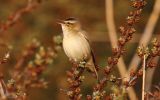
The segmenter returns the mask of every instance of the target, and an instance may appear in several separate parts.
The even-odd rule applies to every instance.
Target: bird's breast
[[[63,41],[63,47],[65,52],[68,57],[74,60],[79,61],[86,59],[88,59],[90,55],[90,51],[91,52],[89,44],[87,40],[81,35],[76,34],[75,36],[75,34],[73,35],[64,36]]]

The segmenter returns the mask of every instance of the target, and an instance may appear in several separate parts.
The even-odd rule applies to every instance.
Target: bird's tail
[[[94,57],[93,59],[92,57],[87,61],[86,66],[91,72],[95,73],[97,80],[99,80],[98,75],[97,68],[96,70],[96,65],[94,61]]]

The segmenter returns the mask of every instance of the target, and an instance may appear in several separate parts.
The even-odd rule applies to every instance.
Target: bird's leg
[[[69,61],[74,65],[76,65],[78,63],[74,60],[76,59],[69,58]]]

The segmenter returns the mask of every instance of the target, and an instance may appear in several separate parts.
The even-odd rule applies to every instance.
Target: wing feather
[[[90,45],[90,42],[88,38],[87,39],[87,35],[85,31],[84,31],[80,33],[88,42]],[[96,62],[94,54],[92,48],[90,46],[91,50],[91,54],[92,58],[94,64],[96,64]]]

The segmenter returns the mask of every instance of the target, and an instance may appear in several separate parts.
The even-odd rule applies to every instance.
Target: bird
[[[73,60],[75,62],[79,63],[83,61],[85,61],[86,62],[85,67],[95,74],[97,79],[98,79],[97,67],[95,62],[95,58],[92,50],[90,46],[89,40],[86,35],[86,33],[82,28],[80,23],[76,18],[72,17],[71,17],[69,18],[68,18],[64,20],[59,20],[59,22],[58,22],[61,26],[63,35],[63,39],[62,44],[65,54],[67,55],[69,59]]]

